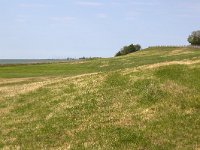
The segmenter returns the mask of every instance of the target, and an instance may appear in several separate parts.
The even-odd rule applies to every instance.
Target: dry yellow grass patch
[[[91,73],[89,74],[84,74],[72,77],[58,78],[42,78],[43,81],[36,82],[24,84],[22,85],[16,85],[10,86],[0,87],[0,93],[2,93],[0,97],[11,97],[21,94],[23,94],[34,91],[44,86],[55,83],[62,82],[67,80],[80,79],[85,76],[89,76],[94,75],[99,73]],[[12,80],[11,78],[11,82],[19,82],[16,80]],[[8,78],[7,80],[4,81],[5,84],[8,79],[8,82],[9,82]],[[25,80],[29,80],[28,78]]]
[[[178,84],[171,81],[169,81],[165,82],[165,83],[161,85],[161,88],[162,90],[167,92],[171,94],[179,96],[181,94],[185,94],[183,93],[188,92],[192,91],[188,88],[182,85],[178,85]]]
[[[70,62],[70,64],[83,64],[88,62],[90,61],[73,61],[75,62]]]
[[[31,77],[27,78],[8,78],[10,79],[6,78],[0,78],[0,85],[4,86],[2,85],[7,84],[12,84],[10,85],[15,84],[19,84],[17,83],[24,84],[26,82],[36,82],[46,80],[47,78],[48,77]],[[49,79],[50,79],[50,77],[48,78]]]
[[[72,108],[76,106],[80,105],[80,103],[74,103],[70,102],[73,101],[75,97],[76,96],[70,95],[69,95],[65,102],[60,103],[57,105],[53,107],[52,106],[51,113],[48,114],[45,119],[47,120],[55,116],[56,116],[61,113],[64,112],[65,109],[68,108]]]
[[[9,106],[11,107],[1,108],[0,111],[0,117],[4,116],[10,112],[10,110],[14,107]]]
[[[133,68],[124,69],[122,72],[124,75],[129,74],[135,72],[141,71],[142,70],[153,69],[158,68],[163,66],[176,65],[189,65],[196,64],[200,63],[200,60],[184,60],[182,61],[177,61],[163,62],[149,65],[145,65]]]
[[[106,67],[110,66],[107,64],[103,64],[105,65],[101,65],[100,68]]]
[[[4,124],[6,125],[10,125],[24,123],[29,123],[37,120],[37,118],[35,117],[30,117],[29,115],[25,115],[25,116],[16,117],[12,120],[10,120]]]
[[[188,51],[188,49],[186,48],[182,48],[184,49],[179,49],[171,51],[168,55],[164,55],[166,56],[170,56],[179,55],[186,54],[195,53],[192,51]]]
[[[194,113],[195,111],[195,110],[191,108],[186,110],[185,109],[185,114],[190,115]]]
[[[156,113],[155,109],[150,108],[146,108],[148,109],[144,109],[143,112],[142,110],[140,114],[142,118],[142,119],[147,120],[152,120],[154,117]]]
[[[178,64],[183,65],[189,65],[193,64],[200,63],[200,60],[187,60],[183,61],[175,61],[165,62],[149,65],[145,65],[137,68],[140,69],[151,69],[160,67],[164,66],[173,65],[180,65]]]
[[[53,89],[51,90],[55,92],[55,95],[57,95],[54,99],[60,100],[58,99],[66,98],[66,101],[63,102],[58,104],[53,107],[51,113],[48,115],[46,117],[47,120],[61,113],[67,108],[72,108],[76,106],[81,104],[81,102],[79,101],[75,101],[75,98],[80,95],[87,94],[87,92],[94,93],[98,92],[98,88],[96,87],[100,86],[102,81],[103,81],[104,77],[102,74],[98,75],[97,73],[93,73],[93,74],[82,75],[74,77],[66,78],[65,78],[54,85],[54,84],[49,86],[48,88]],[[69,85],[72,84],[75,86],[74,88],[79,90],[76,90],[76,93],[63,93],[58,95],[59,92],[62,92],[63,87],[67,86],[65,85]]]
[[[100,68],[107,67],[109,66],[109,62],[107,61],[101,61],[101,63]]]
[[[22,148],[19,146],[5,146],[5,148],[4,146],[2,150],[20,150]]]
[[[115,113],[115,119],[118,120],[118,121],[114,123],[112,121],[111,124],[115,124],[115,125],[123,127],[127,126],[131,126],[134,125],[134,119],[133,121],[132,116],[134,115],[129,112],[122,112],[124,113],[120,113],[116,115]]]
[[[16,78],[8,79],[0,78],[0,85],[4,84],[13,83],[17,83],[30,80],[30,78]]]
[[[109,112],[106,117],[108,118],[106,119],[110,121],[108,123],[114,124],[118,126],[129,126],[133,124],[132,114],[131,113],[127,111],[123,111],[123,103],[119,102],[115,102],[110,108],[111,112],[110,110],[110,114]]]
[[[20,94],[24,94],[35,90],[41,88],[39,87],[43,87],[43,86],[48,84],[52,82],[50,81],[43,81],[43,82],[27,83],[29,84],[20,85],[8,86],[4,87],[0,87],[0,92],[4,94],[1,96],[6,97],[10,97],[15,96]]]
[[[99,75],[97,75],[93,74],[92,76],[88,76],[85,78],[79,78],[75,80],[73,80],[73,83],[78,87],[80,88],[78,89],[83,89],[87,90],[85,89],[90,88],[90,91],[94,91],[95,90],[94,87],[96,87],[101,84],[101,83],[105,78],[105,76],[103,74]]]

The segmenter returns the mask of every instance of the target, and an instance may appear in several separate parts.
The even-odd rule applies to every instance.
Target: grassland
[[[151,48],[122,57],[105,59],[97,59],[66,63],[38,64],[0,66],[0,149],[96,149],[103,149],[107,150],[116,149],[142,149],[157,150],[164,149],[196,150],[200,149],[200,49],[186,48]]]

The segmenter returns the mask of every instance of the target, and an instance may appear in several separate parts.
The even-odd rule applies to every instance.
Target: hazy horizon
[[[161,0],[112,0],[108,1],[104,0],[57,0],[59,1],[50,0],[46,1],[42,0],[12,0],[8,1],[4,0],[0,0],[0,59],[61,59],[69,57],[73,58],[86,57],[112,57],[122,46],[130,44],[140,44],[143,48],[155,45],[188,45],[187,38],[192,31],[200,29],[199,19],[200,13],[200,0],[171,0],[167,1]]]

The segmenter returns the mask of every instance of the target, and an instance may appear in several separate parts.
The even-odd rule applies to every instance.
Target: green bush
[[[141,46],[139,44],[135,45],[132,44],[128,46],[124,46],[120,51],[116,53],[115,57],[129,54],[130,53],[131,53],[141,50]]]
[[[200,45],[200,30],[196,31],[192,32],[192,33],[188,38],[188,42],[192,44],[190,45]]]

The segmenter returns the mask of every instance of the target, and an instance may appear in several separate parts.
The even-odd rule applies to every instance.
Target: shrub
[[[188,42],[192,44],[190,45],[200,45],[200,30],[198,31],[196,31],[192,32],[192,33],[188,38]]]
[[[116,53],[115,57],[129,54],[130,53],[131,53],[141,50],[141,46],[139,44],[135,45],[132,44],[128,46],[124,46],[121,50]]]

